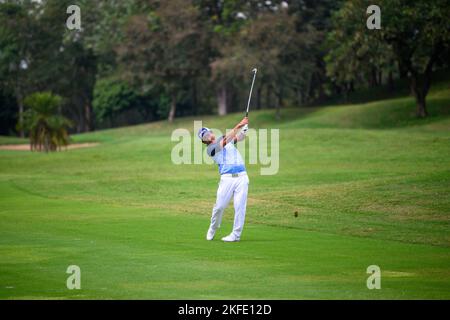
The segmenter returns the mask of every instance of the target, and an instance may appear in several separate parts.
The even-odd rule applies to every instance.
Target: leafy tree
[[[231,103],[233,92],[240,86],[245,67],[242,58],[246,51],[239,44],[238,33],[240,29],[246,22],[247,16],[244,12],[247,8],[245,6],[246,1],[238,0],[234,0],[225,2],[218,0],[201,0],[197,2],[204,20],[206,21],[205,25],[211,35],[210,51],[211,69],[211,77],[212,89],[216,91],[217,107],[217,113],[220,115],[226,115],[230,110]],[[239,18],[238,14],[242,15]]]
[[[26,97],[24,101],[25,106],[29,109],[24,112],[23,121],[18,124],[23,129],[29,133],[31,151],[55,151],[63,146],[67,146],[70,141],[67,129],[71,124],[69,120],[58,113],[58,108],[61,106],[62,98],[49,92],[38,92]]]
[[[245,44],[248,57],[252,59],[254,65],[261,66],[259,81],[266,86],[268,96],[266,103],[270,105],[270,95],[273,91],[276,96],[275,108],[277,109],[276,116],[279,120],[283,96],[283,91],[289,84],[289,78],[293,75],[291,65],[294,59],[298,58],[299,40],[294,38],[297,36],[295,29],[295,18],[289,15],[287,10],[278,10],[275,12],[262,12],[255,18],[253,22],[245,26],[241,32],[241,41]],[[257,90],[258,100],[260,100],[259,93],[260,86]],[[289,56],[290,59],[285,59]]]
[[[26,94],[27,86],[30,81],[27,72],[31,58],[32,33],[34,22],[30,13],[36,8],[30,1],[26,1],[22,4],[16,1],[9,1],[4,3],[0,3],[0,78],[6,87],[10,88],[14,93],[17,101],[19,120],[23,122],[23,113],[24,111],[23,98]],[[23,130],[20,130],[20,137],[24,136]]]
[[[398,63],[400,68],[407,71],[409,77],[410,89],[416,101],[416,113],[418,117],[426,117],[427,113],[426,104],[426,98],[431,84],[433,67],[449,61],[450,33],[450,7],[447,0],[412,1],[402,0],[381,0],[377,2],[381,9],[381,30],[370,30],[366,29],[366,9],[371,3],[366,0],[347,1],[337,13],[336,28],[343,28],[344,32],[338,29],[330,38],[335,38],[335,43],[343,43],[336,46],[332,55],[340,60],[346,60],[353,70],[345,70],[341,72],[351,72],[354,77],[361,56],[352,52],[355,46],[367,44],[368,48],[368,55],[372,56],[377,55],[381,58],[392,55]]]
[[[257,106],[261,107],[261,99],[262,89],[266,88],[266,98],[265,104],[269,107],[276,106],[276,117],[280,119],[280,110],[284,100],[289,94],[300,94],[305,98],[312,93],[311,84],[313,80],[314,73],[318,73],[316,63],[320,41],[320,32],[309,22],[300,23],[301,17],[294,14],[281,5],[273,4],[269,7],[261,7],[258,13],[252,15],[252,20],[241,26],[239,31],[234,35],[232,45],[221,49],[221,56],[212,64],[213,70],[213,75],[217,75],[230,83],[242,78],[242,83],[248,83],[248,74],[253,66],[261,67],[256,88],[255,86]],[[276,99],[273,103],[271,97],[274,94]]]
[[[323,54],[321,48],[324,36],[324,30],[330,26],[326,23],[332,7],[329,0],[319,1],[309,1],[293,2],[288,5],[286,1],[230,1],[223,5],[222,10],[213,10],[212,21],[226,21],[215,25],[215,31],[219,30],[218,41],[213,42],[218,53],[211,65],[214,83],[218,83],[218,98],[219,114],[224,114],[227,108],[229,97],[228,91],[233,89],[241,91],[243,86],[247,87],[249,71],[254,66],[260,67],[255,91],[257,108],[261,107],[263,88],[266,92],[265,105],[269,107],[275,106],[277,110],[276,117],[280,118],[280,109],[285,98],[295,94],[299,105],[315,97],[317,91],[320,95],[325,76],[322,58]],[[231,19],[230,14],[241,18]],[[208,8],[214,7],[209,3],[214,1],[205,1],[210,4]],[[271,97],[275,95],[275,102]]]
[[[115,79],[102,79],[97,82],[94,91],[94,95],[93,106],[97,121],[101,124],[105,123],[105,121],[109,121],[110,125],[114,124],[113,119],[122,112],[130,109],[139,103],[139,97],[133,89],[129,87],[127,83],[123,81]]]
[[[349,15],[349,11],[341,10],[336,12],[333,18],[334,28],[328,33],[326,46],[330,49],[325,57],[327,73],[333,83],[339,89],[343,89],[346,95],[355,88],[355,83],[368,83],[371,88],[381,83],[381,78],[380,74],[384,71],[391,72],[395,71],[394,59],[392,48],[388,43],[380,41],[373,41],[371,33],[364,27],[360,27],[360,21],[352,21],[353,16]]]
[[[239,96],[243,87],[247,85],[250,74],[250,70],[254,67],[262,67],[264,62],[257,54],[265,54],[257,50],[258,46],[248,43],[252,35],[256,36],[252,25],[263,21],[265,17],[273,20],[271,15],[260,16],[266,13],[275,13],[280,8],[279,1],[270,1],[272,2],[235,0],[225,2],[218,0],[204,0],[199,2],[203,12],[209,21],[209,26],[213,31],[211,57],[212,81],[215,85],[217,95],[218,115],[224,115],[231,110],[233,96]],[[264,72],[259,74],[255,89],[257,96],[257,107],[261,106],[261,85],[267,77],[269,68],[264,65]],[[272,36],[268,35],[264,37],[270,41]],[[271,31],[270,27],[263,32]],[[261,47],[260,50],[268,50]],[[265,25],[270,25],[269,21]]]
[[[148,1],[142,0],[99,0],[95,1],[89,0],[80,0],[76,2],[80,7],[83,13],[81,32],[76,33],[78,40],[82,43],[85,50],[91,50],[97,58],[97,72],[99,77],[102,78],[115,75],[117,70],[116,49],[119,44],[126,40],[126,26],[132,16],[141,14],[149,9],[149,5]]]
[[[94,126],[94,117],[92,104],[93,98],[93,93],[96,80],[98,59],[92,50],[85,47],[81,40],[75,39],[71,40],[66,40],[63,45],[64,51],[60,54],[59,71],[60,76],[56,84],[51,86],[52,89],[65,97],[65,101],[63,109],[65,115],[74,120],[76,132],[82,132],[91,131]]]
[[[78,132],[90,130],[92,90],[95,79],[95,58],[92,53],[84,48],[80,40],[80,33],[69,31],[66,27],[65,22],[67,18],[66,9],[71,2],[67,0],[27,1],[11,0],[0,4],[0,81],[5,88],[14,92],[17,102],[19,118],[20,120],[24,109],[23,97],[32,92],[39,91],[52,91],[65,97],[64,103],[61,107],[64,113],[74,120]]]
[[[185,83],[198,76],[207,63],[207,55],[204,49],[207,39],[203,31],[199,11],[190,1],[182,0],[159,2],[154,0],[154,9],[150,10],[147,15],[138,15],[131,17],[126,29],[126,39],[117,49],[120,66],[121,74],[132,83],[139,86],[143,91],[154,85],[163,87],[165,92],[170,96],[171,105],[167,120],[172,121],[175,117],[177,103],[181,97]]]
[[[449,61],[450,37],[450,4],[444,0],[410,1],[400,0],[388,1],[384,0],[379,4],[382,8],[382,28],[379,37],[373,36],[379,41],[386,41],[392,45],[394,53],[399,63],[409,74],[411,92],[416,100],[416,113],[418,117],[427,117],[426,99],[432,80],[432,72],[437,63]]]

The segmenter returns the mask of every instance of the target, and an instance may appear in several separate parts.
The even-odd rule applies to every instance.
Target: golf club
[[[246,117],[248,117],[249,108],[252,94],[252,92],[255,80],[257,71],[257,68],[255,68],[251,71],[254,72],[252,83],[249,95],[247,107],[246,112]]]

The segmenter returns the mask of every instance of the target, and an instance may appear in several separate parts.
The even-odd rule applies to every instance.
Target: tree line
[[[411,92],[416,100],[417,116],[427,117],[426,99],[434,70],[448,67],[450,34],[450,4],[444,0],[415,1],[399,0],[376,0],[381,10],[381,29],[369,30],[366,26],[368,1],[304,0],[279,1],[241,0],[78,0],[1,0],[0,5],[0,106],[1,134],[24,134],[27,111],[37,104],[32,98],[53,97],[57,102],[52,109],[65,119],[60,123],[71,124],[72,132],[83,132],[95,129],[165,119],[172,121],[175,117],[212,113],[223,114],[244,109],[253,67],[259,67],[258,80],[254,89],[254,108],[275,108],[278,119],[283,106],[298,106],[321,102],[333,95],[347,95],[358,88],[390,84],[399,78],[408,79]],[[69,30],[66,25],[68,7],[74,4],[81,8],[81,30]]]

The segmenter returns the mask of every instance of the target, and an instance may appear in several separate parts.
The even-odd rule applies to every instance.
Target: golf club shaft
[[[252,83],[249,95],[248,103],[246,111],[246,117],[248,117],[249,108],[251,99],[252,93],[253,88],[256,76],[257,70],[255,67],[252,71],[254,72]]]

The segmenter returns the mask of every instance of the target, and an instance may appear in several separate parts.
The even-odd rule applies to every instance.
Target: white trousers
[[[249,177],[245,174],[238,177],[225,176],[221,176],[217,193],[217,197],[215,205],[212,211],[210,229],[214,231],[219,228],[222,220],[223,214],[230,201],[232,196],[234,196],[233,200],[235,212],[233,228],[232,234],[239,240],[244,226],[246,210],[248,188],[249,182]]]

